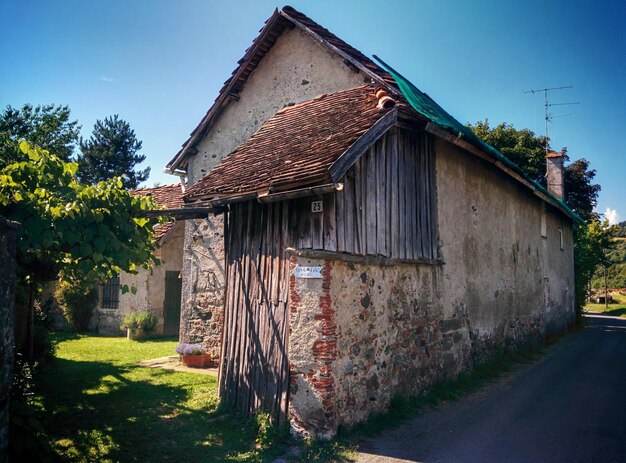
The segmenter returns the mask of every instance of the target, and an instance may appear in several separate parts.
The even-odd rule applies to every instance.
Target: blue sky
[[[588,158],[602,188],[597,211],[615,210],[619,220],[626,220],[626,150],[622,135],[626,122],[626,5],[618,1],[397,1],[293,1],[289,3],[366,54],[378,54],[463,123],[487,119],[493,124],[505,122],[543,134],[543,95],[524,94],[524,90],[571,85],[575,88],[550,93],[550,103],[581,102],[571,106],[553,106],[550,111],[555,117],[549,129],[553,148],[567,147],[571,159]],[[88,137],[96,120],[116,113],[129,122],[141,141],[153,173],[147,183],[171,183],[177,179],[162,173],[163,167],[176,153],[212,103],[222,85],[273,9],[285,5],[263,0],[250,1],[78,0],[52,1],[0,0],[0,107],[50,103],[67,104],[82,127],[83,136]]]

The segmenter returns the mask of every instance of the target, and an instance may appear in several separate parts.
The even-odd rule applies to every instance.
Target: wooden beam
[[[341,184],[331,184],[333,183],[304,188],[280,193],[272,193],[258,194],[257,197],[258,201],[262,203],[269,203],[298,198],[324,194],[332,192],[343,187]]]
[[[157,218],[157,217],[166,216],[179,220],[183,220],[201,218],[205,218],[212,213],[216,213],[216,208],[210,207],[188,207],[190,208],[172,209],[167,209],[143,211],[138,214],[138,217]]]
[[[397,106],[380,119],[362,136],[357,140],[330,166],[329,171],[333,182],[338,182],[362,155],[388,130],[396,124],[397,120]]]
[[[432,259],[424,258],[408,259],[390,258],[379,255],[358,255],[346,253],[334,252],[319,250],[303,249],[288,247],[286,250],[288,254],[295,256],[309,258],[334,260],[369,265],[381,265],[390,266],[400,264],[406,264],[443,265],[446,263],[441,259]]]

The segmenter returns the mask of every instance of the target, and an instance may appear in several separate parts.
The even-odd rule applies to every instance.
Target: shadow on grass
[[[55,443],[55,449],[61,460],[70,462],[103,461],[136,462],[167,461],[227,461],[239,452],[246,451],[254,441],[256,429],[253,422],[227,414],[216,407],[215,380],[207,380],[206,376],[151,369],[133,373],[137,366],[117,366],[104,362],[76,361],[58,358],[42,373],[41,398],[45,414],[45,427]],[[202,396],[194,402],[193,394]]]
[[[602,313],[603,315],[616,316],[622,316],[626,315],[626,307],[618,307],[620,308],[610,309],[603,312]]]

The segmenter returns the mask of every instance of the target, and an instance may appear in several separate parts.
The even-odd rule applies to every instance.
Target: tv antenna
[[[570,115],[571,113],[562,114],[560,115],[554,116],[549,113],[549,108],[552,106],[559,106],[580,104],[580,102],[556,103],[549,103],[548,96],[548,92],[554,91],[558,90],[569,89],[573,88],[573,85],[565,86],[537,89],[532,89],[523,93],[529,94],[530,93],[535,94],[543,92],[544,94],[544,102],[545,114],[544,118],[545,122],[546,154],[547,155],[549,151],[548,142],[549,144],[548,129],[548,123],[552,121],[553,118],[562,117]]]

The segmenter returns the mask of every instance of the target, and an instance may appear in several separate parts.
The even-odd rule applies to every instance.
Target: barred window
[[[101,307],[104,308],[117,309],[119,304],[120,284],[120,280],[117,275],[101,285],[102,291]]]

